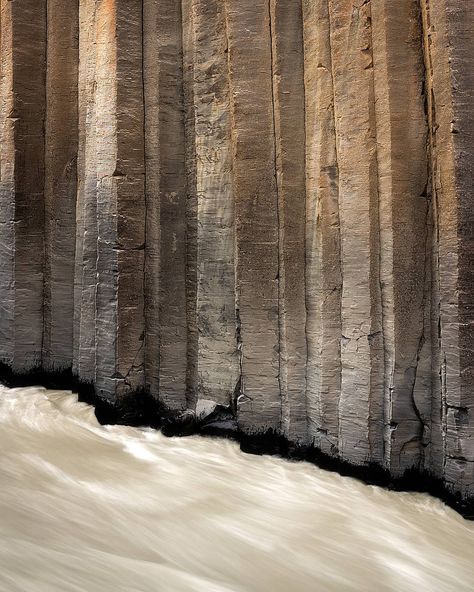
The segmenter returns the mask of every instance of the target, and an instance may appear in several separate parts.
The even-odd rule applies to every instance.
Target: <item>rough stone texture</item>
[[[197,210],[197,296],[196,303],[198,334],[197,365],[197,387],[198,399],[208,399],[227,406],[231,404],[240,371],[237,347],[236,332],[234,253],[235,232],[234,227],[234,208],[232,178],[231,130],[229,82],[226,48],[227,44],[224,3],[220,1],[198,0],[193,3],[194,57],[193,95],[200,98],[195,103],[194,116]]]
[[[378,466],[396,479],[411,469],[438,478],[450,491],[474,500],[473,282],[474,4],[465,0],[107,0],[0,0],[0,362],[5,373],[71,370],[81,383],[92,383],[99,401],[111,402],[123,421],[139,420],[177,422],[179,433],[189,433],[198,424],[207,434],[237,431],[243,439],[255,436],[316,449],[331,457],[360,466]]]
[[[96,134],[95,78],[96,62],[96,14],[97,8],[95,0],[85,0],[79,4],[79,39],[78,124],[79,134],[77,166],[76,237],[75,266],[73,372],[84,382],[93,383],[95,376],[95,331],[96,313],[95,306],[97,250],[97,203],[96,192],[97,186],[96,173],[94,169]]]
[[[75,232],[77,179],[78,123],[78,38],[79,32],[78,5],[67,0],[49,0],[47,6],[47,21],[46,104],[45,139],[45,233],[43,366],[48,369],[61,370],[71,366],[73,355],[73,329]]]
[[[339,407],[339,429],[338,448],[343,458],[360,463],[382,461],[383,451],[381,444],[383,423],[383,343],[380,277],[379,203],[372,37],[371,3],[348,0],[329,0],[330,41],[332,54],[336,140],[339,177],[339,215],[340,219],[342,291],[341,306],[341,393]]]
[[[0,358],[18,371],[29,370],[40,364],[42,355],[43,313],[43,283],[45,148],[44,126],[46,102],[46,0],[27,0],[20,2],[1,1],[1,83],[2,87],[0,128],[2,132],[0,153],[2,171],[0,191],[1,205],[5,208],[0,215],[2,230],[2,248],[0,256],[2,273],[0,333],[2,337],[0,347]]]
[[[305,331],[306,312],[305,307],[305,248],[305,136],[302,9],[301,3],[282,0],[271,0],[270,5],[272,41],[272,58],[274,122],[278,203],[279,245],[279,307],[280,389],[282,404],[281,432],[293,442],[305,442],[307,438],[306,419],[306,381],[305,370],[307,354]]]
[[[182,33],[180,4],[172,0],[162,1],[144,0],[144,68],[145,114],[146,192],[147,199],[146,228],[146,341],[147,345],[146,362],[147,385],[152,395],[159,398],[167,408],[178,410],[186,410],[187,344],[186,258],[186,181],[182,70]]]
[[[439,284],[436,290],[437,300],[434,314],[439,314],[439,357],[435,358],[434,372],[441,376],[440,395],[433,410],[433,423],[436,430],[441,423],[441,440],[433,451],[431,461],[434,470],[442,476],[450,486],[472,496],[474,492],[474,449],[473,326],[472,264],[473,258],[473,201],[474,121],[472,115],[474,103],[474,83],[472,70],[474,43],[474,5],[460,1],[431,0],[423,2],[427,85],[430,96],[428,116],[430,125],[431,141],[433,191],[435,203],[434,222],[437,238],[435,271]]]
[[[145,217],[145,176],[143,132],[144,128],[144,119],[142,33],[142,0],[117,0],[111,4],[115,5],[116,70],[115,141],[116,159],[110,172],[106,171],[106,184],[110,180],[112,184],[117,215],[113,230],[114,236],[112,244],[117,263],[117,272],[114,278],[117,303],[117,316],[115,328],[116,346],[114,357],[117,396],[125,396],[144,387],[144,348],[145,332],[144,309],[144,289]],[[110,331],[106,331],[104,337],[104,351],[110,348]],[[106,211],[110,212],[110,204],[106,204]],[[107,273],[110,266],[106,263]],[[99,231],[99,245],[101,239]]]
[[[339,404],[341,389],[341,305],[342,282],[339,201],[339,172],[335,129],[334,94],[328,1],[324,0],[304,0],[303,5],[304,43],[306,161],[306,338],[307,342],[306,385],[308,430],[309,440],[327,454],[337,454],[339,433]]]
[[[229,70],[231,82],[233,173],[236,225],[236,299],[239,346],[241,350],[241,384],[237,403],[239,424],[245,432],[273,430],[277,432],[281,430],[280,366],[279,361],[279,253],[278,200],[276,178],[272,65],[272,47],[269,3],[264,0],[226,0]]]
[[[382,330],[384,343],[385,463],[394,474],[402,474],[406,468],[423,466],[423,446],[426,442],[425,426],[429,425],[431,378],[429,317],[425,320],[425,302],[429,294],[426,289],[426,275],[428,271],[429,210],[427,146],[427,125],[425,116],[423,90],[424,70],[420,21],[420,8],[416,0],[402,0],[396,5],[379,0],[372,0],[373,67],[375,78],[375,102],[380,230],[380,280],[382,303]]]

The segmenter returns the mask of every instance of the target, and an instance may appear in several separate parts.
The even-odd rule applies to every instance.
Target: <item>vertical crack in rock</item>
[[[159,196],[160,178],[159,137],[159,120],[161,103],[160,90],[161,75],[160,58],[156,29],[158,25],[158,3],[143,0],[142,10],[143,20],[143,80],[145,117],[144,119],[145,181],[145,208],[146,212],[145,227],[145,354],[145,382],[147,391],[157,399],[159,391],[160,343],[159,325],[160,321],[160,290],[159,286],[160,270],[160,203]]]
[[[366,68],[370,73],[370,88],[369,93],[370,99],[370,131],[374,144],[374,151],[370,174],[371,189],[370,216],[372,228],[371,249],[373,256],[371,263],[371,330],[367,338],[371,354],[372,364],[370,382],[369,420],[369,439],[372,462],[383,463],[385,449],[378,444],[383,441],[384,407],[384,388],[385,384],[384,367],[385,363],[384,354],[384,322],[381,287],[381,246],[380,209],[381,205],[379,159],[377,105],[378,101],[374,65],[374,29],[373,6],[378,0],[370,0],[363,4],[366,14],[368,31],[366,43],[362,48],[362,52],[367,54],[368,60]]]
[[[278,432],[288,435],[290,420],[286,364],[284,358],[286,354],[286,345],[283,337],[286,311],[285,300],[285,268],[283,259],[284,225],[285,216],[281,182],[282,172],[281,168],[280,121],[278,94],[278,82],[282,80],[278,73],[279,67],[277,36],[277,18],[279,14],[278,8],[280,7],[278,0],[268,0],[268,16],[270,43],[271,98],[274,147],[274,169],[276,197],[276,220],[278,231],[277,249],[278,253],[278,269],[276,278],[278,289],[278,389],[280,396],[280,420]]]
[[[436,123],[434,96],[432,83],[433,79],[433,66],[430,46],[431,42],[431,27],[429,5],[428,0],[421,0],[421,25],[423,33],[424,75],[424,88],[426,119],[429,131],[427,147],[429,178],[428,188],[431,201],[429,215],[431,223],[431,236],[426,238],[432,242],[427,245],[431,259],[431,274],[429,288],[431,292],[431,299],[428,305],[430,315],[431,349],[431,411],[430,415],[428,448],[425,455],[426,469],[439,478],[443,475],[444,456],[443,417],[442,419],[444,405],[442,401],[441,352],[439,262],[439,233],[437,183],[436,179],[437,163],[436,136],[434,132]]]
[[[240,293],[238,287],[238,282],[237,273],[239,257],[237,220],[235,200],[235,192],[234,195],[234,234],[233,249],[235,280],[234,285],[235,334],[236,347],[238,364],[238,378],[235,386],[232,404],[232,410],[235,417],[238,417],[239,405],[245,401],[245,383],[243,371],[243,351],[244,345],[242,339],[242,326],[240,312]],[[235,174],[234,165],[236,145],[236,139],[235,132],[236,128],[235,121],[235,113],[233,107],[232,98],[234,95],[234,88],[232,76],[232,67],[230,47],[230,27],[228,10],[229,6],[227,2],[224,2],[223,11],[224,9],[226,46],[225,50],[229,98],[230,136],[230,151],[232,160],[231,165],[231,176],[233,190],[235,183]]]
[[[143,331],[141,336],[141,346],[136,356],[141,356],[141,363],[143,371],[143,389],[149,396],[151,391],[147,378],[147,360],[146,356],[147,348],[147,332],[149,312],[149,301],[147,297],[149,290],[147,271],[147,243],[149,246],[149,240],[147,234],[149,223],[148,212],[147,161],[147,146],[146,142],[147,132],[147,89],[145,81],[145,58],[146,46],[145,21],[148,15],[145,12],[145,2],[142,0],[140,17],[141,31],[140,39],[141,41],[141,91],[142,107],[143,111],[141,135],[144,171],[143,186],[144,213],[143,230],[143,246],[144,254],[142,270],[143,304]],[[149,340],[148,344],[153,347]]]

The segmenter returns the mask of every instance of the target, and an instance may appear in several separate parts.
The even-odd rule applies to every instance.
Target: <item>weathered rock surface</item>
[[[95,390],[97,400],[110,402],[125,421],[134,416],[157,425],[161,419],[186,434],[200,424],[211,434],[238,430],[252,448],[270,439],[364,467],[378,466],[396,479],[409,470],[435,477],[450,491],[474,500],[473,269],[474,231],[474,4],[463,0],[259,0],[0,0],[0,358],[4,375],[67,371]]]

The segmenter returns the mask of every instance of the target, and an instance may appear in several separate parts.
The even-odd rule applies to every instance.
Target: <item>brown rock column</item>
[[[371,6],[375,89],[375,102],[379,182],[378,186],[380,215],[380,275],[383,309],[383,330],[385,361],[385,462],[394,475],[399,475],[412,466],[419,468],[423,466],[423,445],[429,437],[431,395],[430,298],[427,276],[429,269],[430,230],[427,146],[427,127],[424,106],[424,72],[420,10],[417,0],[402,0],[395,5],[381,0],[372,0]]]
[[[59,370],[71,367],[73,354],[73,325],[75,234],[76,199],[77,189],[78,111],[78,63],[79,3],[68,0],[48,0],[46,90],[45,199],[45,256],[43,366],[49,370]]]
[[[146,362],[147,388],[167,407],[174,410],[184,410],[187,405],[187,317],[186,278],[187,249],[186,242],[186,183],[183,88],[182,77],[182,23],[180,3],[170,0],[163,2],[144,0],[144,75],[145,103],[146,201],[147,206],[146,241]]]
[[[305,104],[306,134],[306,290],[307,324],[306,329],[308,353],[307,364],[307,399],[309,440],[327,453],[337,454],[339,426],[339,404],[341,385],[341,294],[342,290],[340,225],[339,212],[339,170],[337,158],[334,113],[334,93],[330,36],[328,0],[304,0],[303,5],[305,62],[304,66],[306,98]]]
[[[2,238],[0,244],[0,300],[2,309],[0,317],[0,359],[20,373],[41,366],[43,323],[44,207],[44,130],[46,95],[45,88],[46,40],[46,0],[25,0],[21,2],[1,1],[1,47],[0,128],[1,132],[0,161],[0,221]]]
[[[236,269],[237,273],[236,298],[238,333],[241,350],[242,377],[241,392],[238,398],[238,418],[241,429],[245,432],[265,431],[269,428],[279,432],[281,425],[281,414],[279,342],[279,293],[278,284],[279,262],[278,199],[275,175],[275,145],[273,111],[272,67],[269,0],[226,0],[230,79],[231,91],[233,182],[236,223]]]
[[[277,184],[278,193],[279,249],[279,328],[280,350],[280,383],[282,402],[282,431],[292,441],[302,441],[306,439],[307,431],[306,402],[306,342],[305,327],[306,323],[305,290],[305,116],[303,57],[303,24],[301,3],[282,0],[270,0],[273,71],[273,99],[275,126]]]
[[[449,486],[465,494],[474,494],[474,439],[472,430],[474,399],[472,387],[473,349],[473,298],[472,294],[473,220],[472,196],[473,190],[473,155],[474,126],[472,116],[474,104],[474,6],[470,3],[457,0],[448,3],[443,0],[427,0],[423,2],[427,70],[427,83],[431,93],[430,102],[431,142],[434,163],[433,180],[436,202],[435,219],[438,241],[435,251],[438,265],[436,270],[439,287],[440,368],[434,368],[434,374],[441,373],[441,414],[435,404],[433,408],[433,426],[441,425],[442,443],[432,451],[431,467],[437,474],[441,469]]]
[[[341,229],[341,265],[343,281],[341,310],[342,320],[342,336],[341,349],[342,379],[339,412],[339,448],[343,459],[360,464],[371,460],[379,463],[382,459],[383,405],[383,342],[379,266],[380,250],[379,239],[378,184],[372,48],[371,4],[362,0],[355,3],[351,0],[329,0],[330,20],[338,167],[339,171],[339,210]]]

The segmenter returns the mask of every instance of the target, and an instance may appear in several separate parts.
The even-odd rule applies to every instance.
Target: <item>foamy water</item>
[[[92,409],[68,393],[37,388],[9,390],[0,386],[0,590],[11,592],[202,592],[266,592],[387,591],[472,592],[474,588],[474,524],[427,495],[390,492],[302,463],[292,463],[278,458],[244,455],[235,443],[198,437],[169,439],[152,430],[98,425]]]

